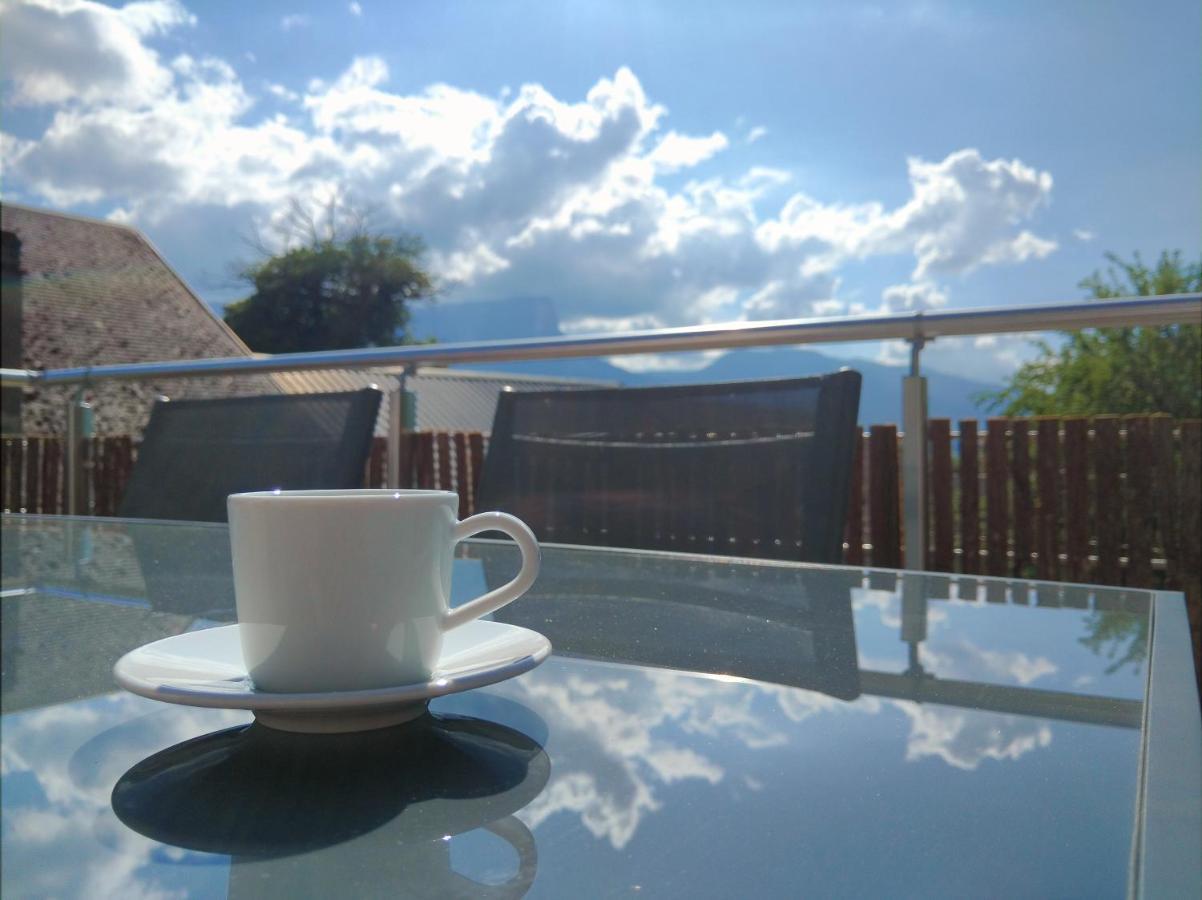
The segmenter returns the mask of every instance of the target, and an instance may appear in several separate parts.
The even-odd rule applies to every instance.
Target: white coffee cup
[[[321,692],[371,689],[426,682],[435,670],[445,631],[503,607],[526,592],[539,574],[540,551],[532,531],[517,518],[500,512],[484,512],[457,522],[458,495],[441,490],[352,490],[271,491],[230,495],[228,505],[237,612],[244,659],[256,688],[268,692]],[[453,548],[458,542],[483,531],[501,531],[514,539],[521,551],[522,567],[514,580],[452,610],[450,606]]]

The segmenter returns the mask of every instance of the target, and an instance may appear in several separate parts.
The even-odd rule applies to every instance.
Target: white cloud
[[[912,276],[917,281],[935,276],[967,273],[983,265],[1019,262],[1048,255],[1057,245],[1025,230],[1013,235],[1015,225],[1033,216],[1049,199],[1053,178],[1016,160],[985,160],[975,148],[956,151],[937,163],[914,158],[907,161],[912,197],[893,211],[876,202],[856,205],[824,204],[798,192],[785,205],[779,217],[761,225],[757,236],[767,249],[813,246],[836,260],[894,253],[914,253],[917,263]]]
[[[290,31],[299,28],[308,27],[311,23],[311,17],[306,14],[289,14],[282,17],[280,21],[280,27],[285,31]]]
[[[155,864],[161,846],[119,823],[110,804],[113,785],[130,766],[163,747],[209,731],[249,721],[245,712],[164,707],[123,692],[70,703],[7,714],[1,748],[4,778],[25,778],[35,785],[31,801],[20,803],[5,796],[5,882],[25,885],[28,892],[43,896],[113,896],[162,900],[183,896],[183,891],[163,885],[161,868]],[[69,847],[73,865],[64,868],[54,857]]]
[[[1007,651],[982,648],[968,640],[963,638],[953,641],[929,641],[921,647],[923,665],[944,677],[988,680],[993,683],[1027,685],[1045,676],[1056,674],[1059,670],[1057,665],[1045,657],[1028,655],[1021,651]]]
[[[919,281],[889,286],[882,292],[883,310],[890,312],[908,312],[939,308],[947,304],[947,294],[931,281]]]
[[[1086,229],[1079,228],[1073,230],[1073,234],[1076,239],[1082,242],[1088,242],[1093,241],[1096,237],[1096,232]]]
[[[729,142],[722,133],[716,131],[707,137],[689,137],[671,130],[651,152],[647,158],[661,171],[670,172],[694,166],[726,148]]]
[[[1017,264],[1048,255],[1056,245],[1027,227],[1051,195],[1052,177],[1017,160],[988,159],[974,149],[958,150],[937,161],[908,160],[909,197],[895,207],[822,201],[788,185],[793,173],[754,166],[736,174],[689,179],[689,172],[729,147],[724,133],[690,135],[665,127],[667,111],[647,96],[634,72],[624,68],[598,81],[582,98],[558,98],[536,83],[494,97],[442,83],[408,94],[389,88],[389,66],[378,57],[358,57],[334,80],[312,80],[301,96],[280,84],[264,83],[261,94],[300,105],[285,116],[262,104],[225,61],[181,55],[165,63],[146,41],[194,20],[179,4],[162,0],[115,9],[79,0],[62,0],[63,12],[32,4],[6,11],[5,39],[25,34],[36,47],[4,53],[16,102],[48,105],[52,116],[41,135],[2,138],[6,184],[55,206],[102,203],[150,232],[160,246],[195,248],[196,221],[221,220],[221,233],[202,253],[234,260],[253,222],[271,222],[292,198],[321,198],[334,192],[375,205],[379,218],[424,236],[432,264],[451,293],[484,299],[534,293],[553,295],[568,329],[647,320],[659,326],[871,311],[839,297],[842,267],[858,259],[889,256],[913,259],[912,279],[886,289],[881,301],[887,309],[931,308],[947,300],[939,279],[991,265]],[[55,49],[63,41],[87,49],[78,60]],[[662,359],[627,361],[633,367],[662,365]],[[763,128],[751,128],[744,140],[755,141]]]
[[[889,701],[911,718],[911,730],[907,744],[907,759],[914,761],[933,756],[958,769],[974,770],[985,760],[1016,760],[1030,751],[1049,746],[1052,740],[1052,729],[1045,722],[1035,719],[945,707],[925,706],[907,701]]]
[[[268,83],[266,87],[269,93],[283,100],[294,103],[300,100],[300,95],[284,86],[277,83]]]
[[[74,102],[135,105],[153,102],[171,88],[171,75],[159,62],[158,54],[144,43],[148,38],[195,23],[195,18],[174,0],[146,0],[117,8],[86,0],[43,0],[39,2],[9,3],[2,4],[3,27],[0,31],[0,73],[14,84],[8,100],[17,105],[48,105]]]
[[[356,2],[349,2],[348,7],[351,14],[356,17],[360,17],[362,14],[362,7],[360,3]]]
[[[554,769],[546,789],[517,815],[532,829],[557,814],[573,813],[593,836],[620,850],[632,840],[643,819],[661,809],[660,793],[664,787],[682,781],[699,781],[714,785],[725,782],[727,771],[704,751],[731,743],[752,751],[784,746],[790,738],[781,726],[797,725],[817,715],[872,714],[883,708],[876,698],[862,698],[852,705],[819,693],[780,685],[718,680],[686,672],[618,667],[575,661],[572,667],[581,674],[566,674],[553,659],[538,672],[499,688],[540,711],[554,735]],[[754,705],[773,702],[784,718],[766,716]],[[731,790],[758,790],[741,779]],[[680,733],[692,736],[682,743]]]
[[[750,144],[754,143],[764,137],[768,134],[768,128],[761,126],[757,126],[750,129],[745,138],[745,143]]]

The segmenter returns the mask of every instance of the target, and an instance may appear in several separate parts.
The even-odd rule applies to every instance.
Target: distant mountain
[[[461,366],[470,369],[598,380],[633,386],[698,383],[816,375],[850,367],[863,374],[859,421],[864,424],[900,423],[903,368],[858,359],[840,360],[813,350],[788,347],[732,351],[701,370],[633,373],[617,367],[602,358],[527,361]],[[515,298],[503,300],[451,304],[414,311],[412,332],[417,336],[437,336],[440,342],[513,339],[524,337],[548,337],[560,334],[554,303],[547,298]],[[927,371],[929,414],[956,419],[980,418],[981,414],[972,401],[973,395],[996,386],[946,373]]]

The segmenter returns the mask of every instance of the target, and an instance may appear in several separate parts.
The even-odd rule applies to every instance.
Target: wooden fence
[[[1202,423],[1196,420],[1177,422],[1163,416],[991,419],[980,433],[975,420],[961,422],[957,433],[948,419],[930,420],[927,569],[935,571],[1197,591],[1200,562]],[[858,437],[844,560],[849,564],[902,568],[905,549],[900,497],[902,493],[898,430],[895,425],[875,425]],[[461,495],[461,516],[471,514],[487,441],[480,433],[420,432],[403,435],[401,486],[455,490]],[[3,510],[57,514],[64,509],[63,445],[58,437],[3,437]],[[92,512],[103,517],[115,514],[137,450],[127,435],[91,439]],[[387,460],[386,440],[376,437],[365,473],[365,486],[383,486]]]
[[[1202,421],[1174,421],[1166,416],[1092,417],[993,418],[981,432],[975,420],[964,421],[955,433],[948,418],[929,422],[927,570],[1141,587],[1189,588],[1201,569]],[[900,505],[901,473],[896,426],[880,424],[859,438],[851,504],[862,513],[849,516],[845,556],[847,563],[901,568],[905,547]]]

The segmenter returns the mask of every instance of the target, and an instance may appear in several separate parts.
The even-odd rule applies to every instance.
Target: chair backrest
[[[381,394],[376,388],[346,393],[283,395],[155,402],[119,511],[122,517],[222,522],[227,521],[226,499],[231,493],[278,488],[290,489],[361,488]]]
[[[841,562],[861,379],[854,370],[819,377],[658,388],[508,393],[500,396],[476,508],[503,510],[523,518],[543,541],[833,563]]]

